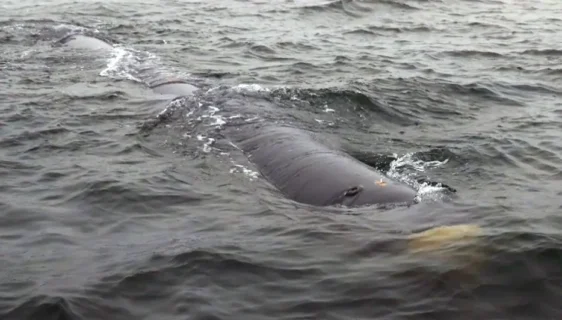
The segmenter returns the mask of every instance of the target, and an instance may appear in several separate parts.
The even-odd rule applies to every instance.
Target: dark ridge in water
[[[264,61],[282,61],[293,60],[290,58],[283,57],[277,54],[276,51],[266,46],[260,45],[253,45],[255,46],[251,46],[248,50],[248,54],[247,55],[251,57],[260,59]]]
[[[521,53],[524,54],[535,55],[540,56],[544,55],[548,56],[552,55],[553,56],[559,56],[562,54],[562,50],[558,49],[527,49],[529,50],[525,50]]]
[[[318,12],[340,12],[342,11],[347,14],[354,17],[359,17],[363,15],[367,12],[371,11],[371,6],[374,10],[379,5],[383,5],[399,9],[416,10],[418,8],[407,3],[389,0],[360,1],[352,0],[338,0],[334,1],[326,1],[321,4],[315,5],[308,5],[300,6],[299,9],[310,10]]]
[[[472,56],[479,57],[477,56],[490,57],[503,57],[503,55],[499,53],[490,51],[483,51],[463,50],[456,50],[458,51],[445,52],[443,53],[448,54],[454,56]]]
[[[456,93],[462,95],[470,93],[471,96],[475,96],[481,99],[489,100],[507,105],[524,106],[524,105],[516,100],[506,97],[499,92],[493,89],[493,85],[473,83],[471,84],[463,84],[465,85],[451,84],[447,85],[447,89]]]
[[[7,314],[7,319],[32,319],[65,320],[69,320],[82,319],[79,315],[72,311],[72,308],[68,301],[63,298],[57,297],[37,296],[19,306]]]

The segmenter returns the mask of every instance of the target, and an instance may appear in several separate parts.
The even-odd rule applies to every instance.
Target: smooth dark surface
[[[561,319],[562,201],[562,162],[562,90],[560,41],[562,9],[559,1],[312,1],[131,1],[0,0],[0,319],[152,320],[219,319],[273,320],[292,319],[382,319],[386,320]],[[240,126],[268,124],[305,129],[332,149],[367,154],[363,160],[397,158],[387,166],[390,178],[419,187],[421,203],[408,207],[351,209],[302,205],[288,199],[257,174],[257,169],[225,135]],[[465,274],[465,249],[454,244],[439,255],[416,255],[404,250],[409,234],[430,228],[458,223],[481,225],[483,264],[468,262],[472,276]],[[54,42],[72,32],[98,36],[116,47],[107,55],[57,46]],[[171,79],[182,79],[202,90],[172,103],[170,96],[153,92],[149,87]],[[458,191],[453,195],[438,188],[417,186],[419,179],[444,182]]]
[[[310,133],[294,128],[273,126],[267,124],[256,128],[244,127],[239,130],[248,130],[252,136],[236,144],[249,155],[250,159],[262,174],[288,197],[298,202],[321,206],[336,205],[357,206],[377,204],[400,203],[413,203],[417,192],[407,185],[395,182],[364,164],[337,150],[331,149],[319,142],[314,140]]]

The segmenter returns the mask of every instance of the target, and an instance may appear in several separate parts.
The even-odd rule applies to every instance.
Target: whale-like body
[[[348,207],[382,204],[410,204],[416,202],[417,192],[409,186],[389,179],[380,172],[341,151],[330,148],[316,140],[308,131],[271,124],[265,125],[239,127],[229,132],[234,143],[246,154],[262,175],[288,198],[298,202],[318,206],[343,205]],[[183,96],[193,94],[198,88],[181,80],[174,79],[148,85],[157,93],[175,96]],[[81,35],[74,35],[63,39],[62,44],[70,48],[94,50],[110,50],[114,47],[96,38]]]
[[[163,79],[148,79],[148,86],[155,92],[160,94],[178,96],[186,96],[191,94],[200,89],[180,79],[172,78]],[[114,49],[114,46],[102,40],[89,36],[78,34],[73,34],[62,38],[56,43],[78,50],[85,50],[93,52],[105,52],[107,53]]]
[[[298,202],[318,206],[342,205],[351,207],[384,204],[411,204],[417,202],[417,192],[409,186],[389,179],[380,172],[344,152],[331,148],[320,142],[310,133],[301,129],[285,127],[272,124],[260,125],[249,124],[228,131],[229,138],[243,151],[256,166],[262,175],[288,198]],[[485,261],[482,237],[483,231],[479,226],[472,224],[441,226],[410,235],[405,243],[405,251],[418,256],[422,254],[431,259],[464,264],[457,270],[463,274],[477,274]],[[149,87],[157,93],[174,96],[184,96],[193,94],[198,88],[184,81],[176,79],[167,79],[148,83]],[[61,43],[71,48],[104,51],[112,50],[112,46],[98,39],[81,35],[64,38]],[[450,249],[454,245],[459,246],[458,252]]]
[[[236,133],[231,133],[237,144],[249,157],[250,161],[257,166],[261,174],[287,197],[298,202],[319,206],[342,205],[350,207],[377,204],[402,203],[414,203],[417,192],[407,185],[391,180],[378,171],[339,150],[330,148],[316,139],[311,133],[297,128],[265,125],[253,128],[247,127],[242,129],[247,138],[236,139]]]

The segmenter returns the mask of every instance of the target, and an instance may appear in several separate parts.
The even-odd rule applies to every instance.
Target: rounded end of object
[[[68,47],[75,49],[83,50],[104,51],[111,51],[114,47],[110,44],[102,40],[96,38],[83,35],[70,35],[60,40],[59,39],[59,43]]]
[[[407,242],[407,249],[408,253],[425,258],[429,258],[436,262],[456,265],[454,269],[466,271],[472,273],[477,272],[480,268],[484,259],[484,251],[482,247],[482,236],[484,232],[479,226],[472,224],[458,224],[460,225],[443,226],[437,227],[410,235]]]
[[[188,96],[192,94],[200,88],[198,88],[181,80],[173,79],[172,80],[151,85],[151,88],[154,92],[165,95],[182,96]]]
[[[461,225],[443,226],[437,227],[417,233],[413,234],[409,236],[408,246],[410,252],[421,252],[428,251],[445,250],[449,247],[475,241],[483,234],[482,230],[479,226],[471,224],[459,224]]]

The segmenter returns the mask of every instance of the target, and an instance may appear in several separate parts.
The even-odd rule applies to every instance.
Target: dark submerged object
[[[359,206],[379,204],[411,204],[416,202],[417,191],[407,185],[390,180],[380,172],[341,151],[332,149],[316,140],[310,133],[296,128],[282,127],[271,124],[259,127],[245,126],[230,130],[226,133],[249,157],[250,161],[254,163],[262,175],[288,198],[301,203],[319,206],[341,205],[348,206]],[[183,96],[193,94],[198,88],[181,80],[174,79],[148,84],[155,92],[168,95]],[[95,50],[112,50],[113,46],[93,37],[81,35],[71,35],[58,42],[71,48]]]

